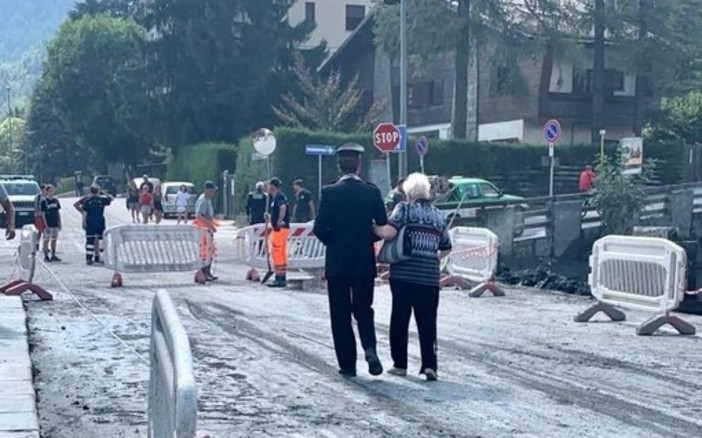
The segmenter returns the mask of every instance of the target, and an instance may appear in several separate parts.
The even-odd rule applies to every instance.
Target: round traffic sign
[[[387,153],[395,151],[400,147],[401,139],[401,134],[398,127],[391,123],[382,123],[376,127],[373,133],[373,138],[374,146],[382,152]]]
[[[266,128],[262,128],[255,133],[253,137],[253,144],[256,151],[260,154],[266,156],[271,155],[275,150],[277,145],[277,141],[272,131]]]
[[[549,143],[554,143],[560,138],[561,134],[561,126],[558,120],[552,119],[546,122],[544,126],[544,130],[543,132],[545,140]]]
[[[428,139],[424,136],[420,136],[417,140],[415,145],[416,151],[419,156],[423,156],[427,154],[429,149],[429,143]]]

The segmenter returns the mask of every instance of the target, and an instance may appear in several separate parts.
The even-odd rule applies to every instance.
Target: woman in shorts
[[[141,192],[139,199],[140,211],[142,215],[142,220],[144,224],[148,224],[149,218],[151,216],[153,207],[153,195],[149,192],[148,187],[144,185]]]
[[[127,193],[127,207],[130,212],[132,219],[132,223],[139,223],[140,221],[139,217],[140,209],[140,194],[136,184],[132,181],[129,186]]]
[[[153,199],[153,209],[154,217],[156,224],[160,223],[163,217],[163,199],[162,190],[160,184],[154,188]]]

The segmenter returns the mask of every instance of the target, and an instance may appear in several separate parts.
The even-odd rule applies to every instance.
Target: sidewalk
[[[20,297],[8,297],[0,294],[0,438],[39,438],[39,430],[36,406],[36,401],[32,378],[32,370],[28,346],[28,337],[25,312]]]

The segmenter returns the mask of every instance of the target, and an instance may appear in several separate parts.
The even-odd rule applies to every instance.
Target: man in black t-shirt
[[[148,193],[153,193],[154,188],[154,184],[149,179],[148,175],[144,174],[142,182],[139,188],[141,192],[145,186],[148,188]]]
[[[304,223],[312,221],[315,217],[315,213],[313,199],[311,193],[303,187],[303,181],[299,179],[293,183],[295,194],[295,203],[293,210],[292,218],[293,223]]]
[[[62,261],[56,255],[56,249],[58,236],[62,226],[60,212],[61,206],[59,200],[54,197],[55,188],[49,184],[44,187],[44,196],[40,202],[40,209],[43,222],[45,226],[43,237],[43,248],[45,256],[44,258],[45,262],[58,262]],[[51,250],[51,256],[49,256],[49,246]]]
[[[99,187],[93,185],[90,189],[90,194],[76,202],[74,206],[83,216],[83,227],[86,232],[86,261],[89,266],[95,263],[101,263],[100,254],[100,241],[102,240],[105,229],[105,221],[104,210],[106,206],[110,205],[113,198],[109,195],[101,195]]]

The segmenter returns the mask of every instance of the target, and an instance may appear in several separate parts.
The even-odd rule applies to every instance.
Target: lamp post
[[[407,122],[408,78],[408,51],[407,22],[407,4],[408,0],[400,0],[400,125],[406,126],[405,135],[407,135]],[[401,152],[398,158],[398,177],[406,177],[408,170],[408,140],[404,139],[406,147],[405,151]]]

